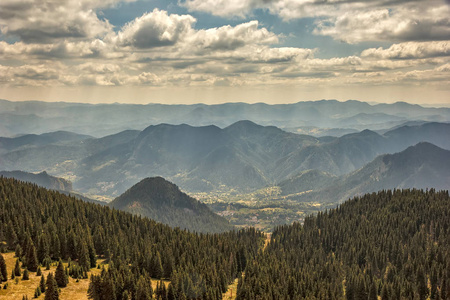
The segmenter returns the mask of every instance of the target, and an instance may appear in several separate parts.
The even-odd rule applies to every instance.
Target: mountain
[[[308,192],[312,190],[317,190],[325,187],[331,183],[337,177],[330,174],[322,171],[316,170],[307,170],[295,176],[281,182],[276,186],[280,187],[282,196],[300,193]]]
[[[233,228],[225,219],[215,214],[205,205],[187,195],[179,190],[177,186],[160,177],[146,178],[141,181],[129,189],[123,194],[112,201],[109,205],[114,208],[147,217],[161,223],[167,224],[173,227],[178,227],[198,232],[210,232],[214,233],[232,230]]]
[[[8,178],[14,178],[18,180],[26,182],[30,182],[42,187],[49,189],[56,190],[64,192],[68,192],[72,191],[72,183],[69,181],[62,178],[55,177],[48,174],[44,171],[37,174],[20,171],[1,171],[0,176]]]
[[[262,126],[247,120],[237,122],[223,129],[213,125],[197,127],[184,124],[178,125],[163,124],[150,126],[142,131],[129,130],[101,138],[91,138],[66,142],[47,143],[42,146],[31,144],[8,151],[4,147],[4,153],[0,154],[0,169],[9,170],[23,170],[29,172],[40,172],[44,170],[57,176],[69,179],[74,183],[74,189],[91,197],[117,197],[133,184],[147,177],[161,176],[173,182],[188,192],[209,192],[218,191],[230,193],[247,193],[291,178],[307,170],[316,170],[339,176],[359,169],[380,155],[399,152],[420,142],[431,142],[442,148],[450,149],[450,123],[427,123],[416,126],[404,126],[388,131],[383,135],[367,130],[342,136],[317,138],[312,136],[290,133],[273,126]]]
[[[213,125],[224,128],[240,120],[248,120],[263,125],[271,125],[281,128],[316,127],[320,133],[322,128],[341,128],[345,126],[346,130],[355,130],[359,131],[365,129],[375,130],[394,127],[408,121],[427,121],[450,122],[450,108],[433,108],[399,102],[391,104],[376,104],[372,105],[365,102],[352,100],[341,102],[333,100],[308,101],[289,104],[272,105],[261,103],[250,104],[246,103],[229,103],[213,105],[198,104],[188,105],[175,105],[153,104],[142,105],[130,104],[96,104],[66,103],[62,102],[50,103],[35,101],[13,102],[0,99],[0,136],[12,136],[25,133],[32,133],[37,134],[59,130],[71,131],[99,137],[112,134],[126,130],[142,130],[148,126],[164,123],[176,125],[184,123],[193,126],[202,126]]]
[[[58,131],[54,132],[46,133],[40,135],[32,134],[27,134],[12,138],[4,137],[0,137],[0,153],[15,150],[20,150],[21,148],[32,147],[39,147],[51,144],[57,144],[61,145],[66,143],[80,141],[92,138],[92,136],[77,134],[72,132],[62,131]]]
[[[314,191],[305,195],[294,197],[299,201],[307,200],[335,203],[342,202],[350,198],[355,196],[387,189],[398,189],[411,188],[424,189],[428,188],[443,189],[447,190],[450,189],[450,151],[442,149],[432,144],[423,142],[398,153],[382,155],[378,157],[360,169],[345,175],[339,177],[334,180],[325,187]]]

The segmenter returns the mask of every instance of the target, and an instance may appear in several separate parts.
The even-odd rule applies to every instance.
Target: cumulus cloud
[[[246,23],[240,24],[234,27],[228,25],[226,26],[204,30],[200,30],[196,32],[190,37],[189,44],[194,45],[197,49],[217,51],[215,50],[223,51],[234,50],[249,44],[273,44],[278,43],[278,37],[274,33],[270,32],[265,28],[258,28],[258,21],[251,21]]]
[[[408,41],[447,40],[450,35],[450,6],[439,0],[420,1],[416,0],[375,0],[371,1],[353,0],[246,0],[237,1],[216,0],[186,0],[183,5],[192,11],[200,11],[223,17],[228,17],[232,16],[243,17],[250,15],[256,9],[264,9],[275,15],[279,16],[286,21],[302,18],[318,18],[314,34],[331,36],[337,40],[353,43],[357,43],[365,41]]]
[[[449,40],[399,43],[384,48],[372,48],[362,51],[360,55],[326,58],[316,57],[321,50],[279,46],[284,39],[256,21],[243,22],[237,25],[200,29],[195,29],[196,19],[190,15],[170,14],[166,11],[158,9],[145,13],[113,32],[107,20],[100,20],[94,12],[97,8],[116,4],[115,0],[101,1],[68,1],[7,0],[0,2],[0,16],[3,34],[14,34],[20,39],[16,42],[0,41],[0,81],[5,86],[42,86],[46,85],[55,86],[221,86],[296,85],[320,84],[330,86],[344,84],[418,83],[417,77],[429,82],[437,82],[448,76],[449,64]],[[222,12],[231,14],[234,6],[245,16],[254,8],[261,8],[276,12],[285,19],[313,15],[322,17],[315,34],[327,34],[337,39],[341,38],[339,30],[348,30],[347,42],[358,42],[366,38],[375,39],[382,35],[389,39],[399,38],[406,30],[396,30],[404,23],[392,22],[407,13],[408,9],[386,10],[380,6],[381,0],[374,0],[370,5],[375,9],[369,10],[367,5],[359,1],[323,0],[278,0],[227,1],[207,0],[227,6]],[[428,14],[443,16],[446,11],[437,6],[425,9],[421,20],[441,20],[440,25],[432,25],[434,37],[444,34],[435,28],[446,29],[446,19],[425,19]],[[40,17],[34,18],[27,7],[26,3],[36,5],[38,10],[46,11],[49,20]],[[344,6],[352,8],[355,13],[352,19],[342,11]],[[390,3],[412,5],[416,2],[397,0]],[[40,31],[32,33],[33,38],[28,37],[24,29]],[[202,4],[201,0],[191,0],[184,4]],[[413,14],[405,18],[405,29]],[[5,61],[10,61],[12,66],[1,65]],[[25,6],[22,19],[20,12],[21,6]],[[358,23],[361,29],[350,30]],[[375,19],[380,23],[379,27],[373,25]],[[413,68],[420,69],[419,73],[412,72]],[[52,22],[61,25],[51,27]],[[386,28],[392,25],[389,33]]]
[[[181,15],[173,14],[169,15],[166,11],[155,9],[153,11],[142,16],[125,25],[123,29],[118,34],[116,40],[119,45],[124,46],[131,46],[143,49],[167,46],[171,46],[184,39],[192,30],[192,24],[196,22],[196,19],[189,15]]]
[[[387,7],[375,9],[366,8],[344,11],[338,15],[318,21],[314,33],[320,35],[326,35],[331,36],[336,39],[350,43],[356,43],[364,41],[419,41],[444,40],[450,38],[450,6],[444,4],[436,7],[427,2],[394,7]]]
[[[363,57],[367,57],[387,59],[406,59],[429,58],[435,57],[450,56],[450,41],[433,41],[431,42],[409,42],[405,43],[395,44],[386,49],[382,48],[372,48],[364,50],[361,54]]]
[[[44,0],[5,0],[0,2],[0,28],[3,35],[14,36],[19,37],[22,42],[29,43],[50,43],[58,39],[67,38],[77,39],[90,38],[101,36],[111,31],[112,27],[107,20],[100,20],[94,10],[100,5],[101,1],[78,1],[62,0],[58,1]],[[104,2],[112,4],[113,0]]]

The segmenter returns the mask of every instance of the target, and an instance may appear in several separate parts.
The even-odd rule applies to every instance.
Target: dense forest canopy
[[[24,264],[29,271],[33,272],[50,260],[54,261],[70,259],[81,273],[96,265],[96,260],[99,256],[108,260],[110,266],[99,275],[91,278],[89,296],[93,299],[123,299],[131,295],[135,300],[143,295],[152,295],[150,278],[159,279],[165,278],[171,281],[165,294],[173,299],[219,299],[226,290],[228,284],[232,281],[245,269],[247,262],[252,260],[262,246],[265,235],[253,229],[249,229],[218,234],[196,234],[157,223],[151,220],[96,204],[89,203],[27,183],[0,177],[0,241],[4,241],[0,247],[5,250],[22,252]],[[157,292],[162,293],[162,287]]]
[[[255,260],[248,264],[243,277],[239,281],[238,299],[380,299],[440,299],[450,299],[450,200],[448,191],[437,192],[432,189],[428,191],[414,190],[387,190],[358,197],[343,204],[337,208],[305,219],[304,225],[298,224],[278,227],[272,234],[271,241],[266,250],[258,255]]]

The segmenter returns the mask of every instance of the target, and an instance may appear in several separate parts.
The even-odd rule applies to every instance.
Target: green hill
[[[222,217],[215,214],[204,204],[192,198],[180,191],[176,185],[171,183],[160,177],[143,179],[109,204],[112,207],[135,214],[142,215],[154,220],[174,227],[178,227],[192,231],[199,232],[222,232],[232,230],[233,226],[229,224],[227,220]]]

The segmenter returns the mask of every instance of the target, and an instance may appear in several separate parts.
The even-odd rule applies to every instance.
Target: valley
[[[49,265],[44,274],[55,271],[60,258],[70,274],[67,287],[61,287],[59,297],[65,299],[167,299],[292,299],[299,297],[310,299],[381,299],[419,298],[430,295],[447,298],[448,274],[442,270],[449,264],[448,241],[448,191],[450,187],[450,123],[409,119],[398,110],[396,118],[379,112],[371,114],[355,111],[353,116],[334,118],[340,127],[317,129],[315,122],[283,128],[258,124],[249,120],[240,120],[223,127],[212,124],[202,126],[163,124],[149,125],[142,130],[130,129],[101,137],[65,131],[29,134],[0,138],[0,248],[6,267],[0,257],[0,295],[10,299],[37,293],[36,267]],[[344,105],[346,109],[359,103],[336,103],[332,101],[313,104],[323,106],[322,117]],[[31,279],[10,279],[12,264],[16,260],[21,262],[21,272],[29,271]],[[392,113],[399,109],[427,112],[420,107],[396,104],[388,106]],[[441,119],[446,119],[447,110],[432,110],[433,114],[442,113]],[[425,265],[425,256],[429,266],[423,270],[413,264]],[[428,255],[424,249],[431,249],[436,255]]]
[[[108,204],[145,178],[159,176],[176,185],[179,189],[202,203],[237,227],[253,226],[269,233],[277,226],[303,221],[306,216],[335,206],[351,197],[384,189],[405,188],[449,188],[449,175],[450,123],[427,122],[424,116],[429,115],[441,120],[450,120],[449,110],[445,108],[433,109],[403,103],[371,105],[357,101],[337,102],[333,100],[293,104],[283,107],[239,104],[201,107],[203,113],[207,108],[215,116],[223,112],[229,120],[221,124],[217,118],[210,119],[213,125],[202,126],[159,124],[148,126],[142,130],[126,130],[99,138],[89,135],[58,130],[54,132],[0,138],[0,166],[3,176],[13,177],[77,196],[87,201]],[[273,120],[280,128],[254,123],[251,119],[266,123],[259,118],[263,107],[267,116],[276,120],[275,116],[303,116],[308,126],[318,126],[320,121],[325,126],[348,126],[354,131],[335,131],[333,136],[298,134],[303,131],[311,134],[315,131],[291,130]],[[140,107],[150,114],[157,113],[164,122],[168,111],[179,113],[193,109],[196,113],[201,109],[197,106],[157,106]],[[54,115],[70,113],[70,104],[58,104],[53,111]],[[154,218],[160,214],[153,209],[147,209],[146,216]],[[222,128],[218,126],[245,116],[249,119],[235,122]],[[140,213],[144,208],[136,202],[134,211]],[[128,109],[126,105],[113,106],[117,111]],[[18,106],[25,111],[30,103],[22,103]],[[43,104],[34,102],[37,114]],[[174,221],[173,226],[187,227]],[[91,114],[100,113],[95,106]],[[84,110],[89,106],[79,105],[79,109]],[[43,118],[50,121],[48,114],[43,114]],[[403,121],[399,124],[392,124],[393,120]],[[2,102],[6,110],[9,102]],[[102,105],[107,111],[113,107]],[[179,220],[172,216],[165,219]],[[196,124],[191,118],[189,123]],[[306,119],[306,113],[312,114]],[[311,116],[319,118],[314,121]]]

